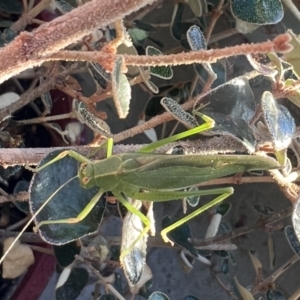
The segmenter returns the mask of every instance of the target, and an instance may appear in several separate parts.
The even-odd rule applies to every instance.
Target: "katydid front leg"
[[[42,226],[44,225],[59,224],[73,224],[77,223],[81,221],[91,212],[94,207],[98,202],[103,193],[106,192],[101,189],[99,189],[99,190],[90,201],[82,211],[83,212],[79,213],[77,217],[73,218],[64,219],[50,220],[41,221],[34,229],[35,230],[36,230]]]

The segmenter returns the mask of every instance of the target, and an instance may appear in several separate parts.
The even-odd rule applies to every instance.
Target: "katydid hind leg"
[[[196,127],[183,132],[163,139],[156,142],[154,142],[146,146],[141,148],[138,152],[147,153],[151,152],[160,147],[165,145],[190,136],[210,129],[214,127],[215,123],[215,121],[211,118],[201,113],[197,112],[197,115],[201,117],[204,121],[205,123],[202,124]]]
[[[173,245],[173,243],[167,236],[168,233],[183,224],[187,222],[193,218],[197,216],[206,210],[218,204],[228,197],[233,193],[233,189],[224,188],[224,193],[223,193],[208,203],[204,205],[185,217],[174,223],[161,231],[161,235],[163,239],[166,243],[169,242]]]

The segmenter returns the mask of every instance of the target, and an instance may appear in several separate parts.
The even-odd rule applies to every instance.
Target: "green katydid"
[[[250,170],[266,170],[280,167],[278,162],[272,158],[267,157],[244,155],[172,155],[147,153],[160,146],[214,127],[214,120],[198,112],[205,123],[195,128],[151,144],[144,148],[140,152],[111,155],[112,145],[110,138],[108,142],[108,158],[97,161],[92,161],[84,156],[72,150],[66,150],[45,164],[37,168],[35,172],[40,172],[68,155],[81,163],[80,164],[76,178],[82,187],[86,188],[97,187],[98,190],[82,212],[72,218],[53,220],[54,215],[36,224],[38,228],[55,224],[74,224],[84,220],[105,192],[111,191],[119,202],[123,204],[129,211],[141,219],[145,226],[136,241],[126,250],[122,253],[121,257],[127,254],[136,243],[150,229],[149,219],[138,210],[129,204],[126,197],[143,201],[167,201],[195,195],[220,195],[213,200],[177,222],[160,232],[165,243],[169,241],[167,233],[206,210],[222,201],[233,193],[233,188],[229,187],[209,190],[188,191],[178,191],[180,190],[216,178]],[[37,216],[49,202],[55,194],[59,193],[60,187],[36,210],[29,222],[35,220]],[[0,261],[1,263],[14,244],[12,244]],[[28,226],[27,224],[16,238],[16,241]]]

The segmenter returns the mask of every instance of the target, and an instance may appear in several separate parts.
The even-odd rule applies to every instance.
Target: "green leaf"
[[[280,291],[276,290],[268,290],[266,294],[267,298],[267,300],[284,300],[286,299]]]
[[[231,204],[229,203],[223,203],[219,205],[216,208],[216,213],[218,214],[222,214],[220,215],[225,216],[231,207]]]
[[[196,207],[198,204],[200,200],[200,196],[188,196],[190,197],[186,197],[186,200],[191,207]],[[197,191],[198,189],[199,188],[195,186],[193,187],[192,187],[188,190],[191,191]]]
[[[254,209],[259,213],[266,216],[269,215],[274,212],[274,209],[270,207],[261,205],[254,205]]]
[[[226,275],[227,274],[229,273],[229,262],[228,258],[223,258],[222,261],[220,269],[221,272]]]
[[[294,104],[300,108],[300,91],[299,87],[297,88],[291,88],[293,89],[292,92],[288,93],[287,98]],[[296,81],[296,80],[289,78],[291,79],[287,79],[284,83],[285,87],[287,88],[297,82]]]
[[[173,76],[173,72],[171,67],[167,66],[156,66],[154,67],[150,67],[150,74],[156,77],[167,80],[167,79],[171,79]],[[163,53],[154,47],[152,46],[148,46],[146,49],[146,55],[153,56],[163,55]]]
[[[175,39],[180,41],[181,40],[182,32],[182,26],[181,22],[185,5],[182,3],[177,3],[174,5],[174,9],[171,24],[171,34]]]
[[[243,300],[255,300],[252,294],[245,288],[241,285],[240,284],[237,279],[238,278],[234,277],[234,281],[237,288]]]
[[[54,0],[54,3],[59,11],[63,14],[67,13],[74,9],[74,7],[70,5],[67,1],[61,0]]]
[[[75,259],[75,255],[79,255],[81,250],[80,242],[78,241],[73,241],[64,245],[58,246],[53,246],[54,253],[57,260],[57,261],[61,267],[66,267],[70,265]]]
[[[187,32],[187,39],[189,44],[192,51],[196,51],[203,50],[207,49],[207,43],[203,33],[198,26],[194,25],[192,26],[191,26]]]
[[[73,158],[66,156],[66,157],[54,163],[42,170],[34,174],[31,182],[29,191],[30,199],[30,210],[33,215],[47,199],[52,196],[52,198],[36,217],[35,222],[37,224],[43,220],[56,219],[66,219],[76,217],[86,206],[98,191],[98,187],[87,189],[82,187],[77,176],[79,165],[78,161]],[[96,231],[102,220],[106,205],[99,201],[89,214],[79,223],[71,224],[56,224],[44,225],[39,228],[39,232],[44,240],[52,244],[59,245],[65,244],[69,242]],[[39,167],[51,160],[63,151],[58,150],[48,154],[39,164]],[[54,194],[62,185],[63,186],[55,195]],[[66,183],[69,179],[70,183]]]
[[[128,32],[133,41],[134,44],[138,44],[143,41],[148,37],[149,33],[144,30],[137,28],[131,28],[127,30],[129,31]]]
[[[115,296],[110,294],[105,294],[107,295],[103,295],[98,299],[101,300],[116,300],[116,297]]]
[[[121,74],[121,70],[123,63],[123,59],[124,58],[120,57],[116,59],[113,71],[112,72],[112,92],[113,98],[118,114],[119,118],[123,119],[124,118],[128,115],[131,96],[131,87],[129,82],[126,76],[122,73]]]
[[[270,24],[276,24],[282,20],[284,13],[283,6],[280,0],[231,0],[231,9],[233,14],[235,18],[240,19],[246,22],[250,23],[263,25]]]
[[[148,300],[170,300],[170,298],[165,294],[161,292],[156,291],[154,292],[149,296]]]
[[[261,101],[265,122],[268,128],[271,135],[275,150],[281,150],[287,148],[291,142],[295,128],[295,123],[294,119],[286,107],[277,103],[272,95],[269,91],[265,91],[262,96]]]
[[[170,98],[165,97],[161,99],[161,104],[165,109],[165,110],[173,115],[177,120],[183,124],[188,128],[193,128],[198,126],[198,124],[195,118],[189,113],[183,110],[179,104],[174,100]]]
[[[195,16],[200,17],[201,17],[203,12],[202,11],[202,2],[199,0],[186,0],[187,5],[188,4],[195,15]]]
[[[88,283],[89,275],[86,269],[80,268],[73,268],[66,282],[61,286],[57,288],[55,293],[56,298],[54,299],[59,300],[67,300],[65,299],[71,300],[75,300],[82,290],[87,284]]]
[[[134,20],[134,24],[138,29],[142,29],[144,31],[148,31],[146,32],[153,31],[157,31],[157,29],[151,25],[143,22],[139,20]]]
[[[191,237],[190,228],[186,222],[168,233],[168,237],[175,243],[183,247],[189,251],[190,253],[196,257],[198,256],[197,250],[195,248],[191,243],[190,241]],[[173,218],[169,216],[165,216],[162,221],[162,229],[166,228],[176,222],[177,221]]]
[[[293,66],[293,70],[298,79],[300,78],[300,35],[296,36],[293,32],[293,31],[289,29],[287,32],[291,37],[291,41],[290,42],[293,47],[293,49],[284,55],[283,58],[285,60]]]
[[[0,0],[0,11],[8,13],[17,14],[22,14],[23,12],[23,6],[20,1],[16,0]]]
[[[199,300],[201,299],[191,295],[186,295],[188,296],[185,296],[183,300]]]
[[[87,110],[86,104],[82,102],[78,102],[78,100],[73,98],[72,109],[78,120],[84,124],[85,124],[95,132],[97,132],[104,136],[109,137],[111,136],[111,132],[109,127],[107,123],[99,118],[95,116]]]

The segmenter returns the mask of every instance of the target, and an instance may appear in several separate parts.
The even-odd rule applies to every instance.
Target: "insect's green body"
[[[78,175],[83,186],[87,188],[97,186],[104,191],[114,191],[116,198],[121,192],[127,196],[136,199],[150,201],[162,201],[171,200],[175,197],[174,193],[167,193],[167,191],[179,190],[185,188],[213,179],[241,172],[264,169],[266,162],[269,166],[273,163],[274,167],[278,166],[275,160],[265,157],[256,157],[244,155],[172,155],[157,154],[135,153],[114,155],[101,161],[82,163]],[[161,192],[166,195],[170,194],[169,198],[152,198],[142,191],[152,192],[150,191]]]

